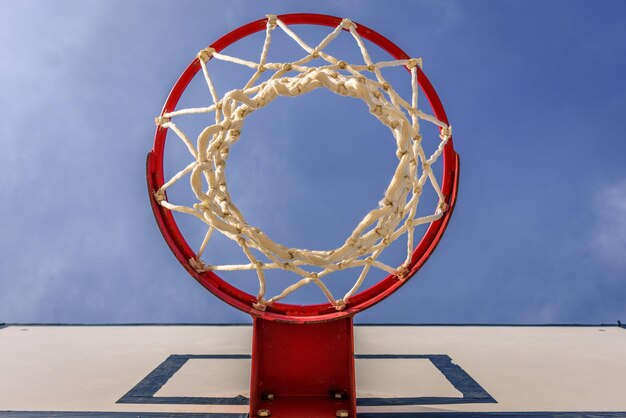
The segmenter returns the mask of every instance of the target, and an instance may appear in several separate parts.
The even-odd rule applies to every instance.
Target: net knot
[[[253,308],[263,312],[267,310],[266,309],[268,304],[264,299],[260,299],[256,301],[258,302],[253,303],[252,306]]]
[[[342,21],[341,26],[345,29],[356,28],[356,24],[353,22],[348,18],[344,18]]]
[[[448,139],[452,134],[452,130],[451,126],[448,126],[441,128],[440,137],[443,140]]]
[[[397,270],[396,275],[398,278],[403,279],[405,278],[409,271],[407,267],[405,265],[401,265]]]
[[[420,58],[412,58],[414,59],[410,59],[407,65],[409,69],[415,68],[417,66],[422,67],[422,59]]]
[[[165,194],[164,190],[160,189],[155,192],[154,193],[154,197],[156,201],[160,203],[161,202],[165,200]]]
[[[341,69],[345,69],[347,67],[347,63],[344,61],[341,60],[337,62],[337,66]]]
[[[189,265],[198,273],[202,273],[208,271],[208,269],[206,265],[201,259],[195,258],[190,258],[189,261]]]
[[[197,57],[200,61],[207,62],[213,55],[216,52],[214,48],[210,47],[208,47],[198,52]]]
[[[340,300],[337,300],[334,306],[337,311],[341,311],[345,309],[346,305],[345,301],[342,299],[338,299]]]
[[[275,29],[275,28],[277,25],[277,16],[272,14],[268,14],[266,15],[267,19],[267,27],[269,27],[271,29]]]
[[[158,126],[162,126],[166,123],[170,122],[172,118],[163,116],[157,116],[155,119],[155,124]]]

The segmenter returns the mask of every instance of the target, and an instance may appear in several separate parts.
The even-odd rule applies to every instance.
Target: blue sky
[[[316,12],[351,18],[384,34],[411,55],[424,58],[424,68],[443,101],[454,129],[455,145],[461,157],[461,183],[457,207],[445,237],[425,267],[393,297],[358,316],[360,322],[613,323],[626,320],[626,148],[623,123],[626,107],[626,5],[619,1],[588,2],[580,1],[442,1],[354,2],[94,2],[3,2],[0,29],[0,109],[2,113],[0,176],[2,183],[0,258],[0,322],[243,322],[249,318],[222,303],[189,278],[165,245],[151,214],[145,184],[145,155],[151,147],[156,117],[175,79],[199,51],[230,30],[269,13]],[[327,248],[335,244],[377,202],[393,168],[393,157],[379,151],[386,132],[364,110],[343,99],[322,93],[279,102],[252,117],[232,158],[231,190],[249,217],[284,243]],[[214,249],[217,255],[229,258],[228,247]],[[258,139],[245,145],[245,132]]]

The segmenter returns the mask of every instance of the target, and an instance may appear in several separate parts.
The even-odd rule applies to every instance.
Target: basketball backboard
[[[358,412],[360,417],[461,416],[491,416],[505,412],[509,416],[626,416],[626,330],[616,326],[401,326],[357,325],[355,331]],[[103,416],[128,417],[196,416],[209,417],[243,417],[247,415],[252,328],[247,325],[161,325],[81,326],[9,325],[0,329],[0,416],[23,417],[58,416],[85,417]]]

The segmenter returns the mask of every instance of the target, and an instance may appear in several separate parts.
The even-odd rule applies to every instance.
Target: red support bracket
[[[356,417],[356,403],[353,324],[352,316],[326,322],[299,324],[266,320],[259,317],[254,317],[250,401],[250,417],[297,418],[313,418]]]

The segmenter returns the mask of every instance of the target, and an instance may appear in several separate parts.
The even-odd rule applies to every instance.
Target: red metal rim
[[[151,204],[155,218],[163,236],[171,250],[190,275],[194,277],[201,285],[227,303],[245,312],[265,319],[301,323],[325,321],[353,315],[379,302],[397,290],[417,272],[430,256],[440,241],[452,214],[456,201],[459,177],[459,158],[453,147],[452,137],[443,150],[443,172],[441,189],[449,209],[445,213],[443,217],[431,224],[413,252],[408,274],[402,281],[396,275],[389,275],[376,284],[352,296],[343,311],[337,311],[330,303],[315,305],[296,305],[280,303],[274,303],[263,312],[252,307],[256,297],[233,286],[212,272],[197,273],[188,261],[195,257],[195,253],[186,241],[178,227],[171,212],[158,204],[153,195],[164,183],[163,164],[167,129],[159,126],[156,130],[153,147],[147,158],[147,181]],[[173,111],[189,83],[201,69],[199,61],[196,57],[184,71],[173,87],[166,101],[161,114]],[[267,17],[247,24],[225,35],[210,46],[218,52],[241,39],[254,33],[265,30]],[[341,18],[319,14],[286,14],[278,16],[286,25],[306,24],[335,27],[341,23]],[[396,59],[409,59],[408,55],[392,42],[376,32],[356,22],[359,35],[380,47]],[[448,119],[437,93],[424,73],[418,71],[418,82],[431,106],[436,117],[448,124]]]

